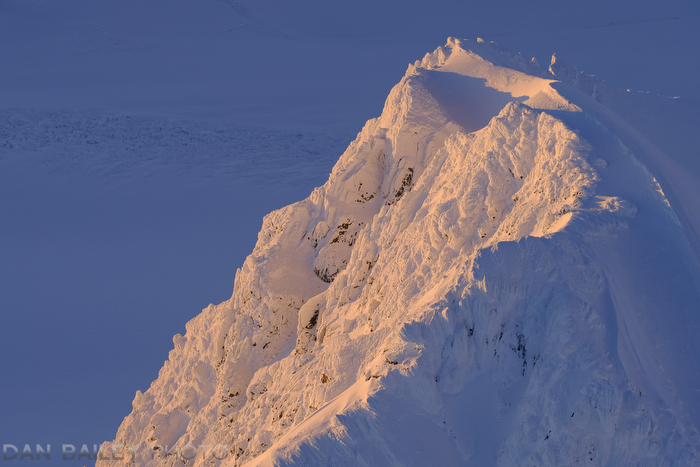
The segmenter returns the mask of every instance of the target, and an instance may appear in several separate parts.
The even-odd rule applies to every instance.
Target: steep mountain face
[[[576,73],[559,59],[549,71],[489,43],[452,40],[411,67],[389,95],[382,116],[369,122],[337,163],[327,183],[302,201],[265,216],[255,249],[237,273],[232,299],[206,309],[188,324],[186,336],[174,336],[175,347],[148,392],[137,392],[132,411],[119,429],[115,443],[148,446],[127,460],[138,465],[459,465],[700,465],[700,343],[700,270],[695,254],[694,191],[675,192],[671,167],[694,165],[658,148],[618,115],[626,102],[623,95],[612,109],[600,97],[604,82]],[[172,446],[221,445],[217,458],[206,453],[186,461]],[[686,171],[686,186],[692,186],[697,174]],[[661,168],[663,179],[646,168]]]

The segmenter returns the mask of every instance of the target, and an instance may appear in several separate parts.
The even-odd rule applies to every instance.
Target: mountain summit
[[[135,394],[132,412],[120,426],[115,443],[142,447],[129,459],[138,465],[368,465],[700,465],[700,298],[698,174],[689,139],[672,141],[653,128],[688,125],[688,115],[698,115],[697,105],[664,98],[620,92],[556,57],[549,70],[487,42],[451,40],[411,66],[391,92],[380,117],[369,121],[337,162],[327,182],[305,200],[266,215],[255,249],[237,272],[232,299],[208,308],[187,324],[186,336],[174,336],[174,348],[148,392]],[[189,445],[200,450],[189,461],[180,448]]]

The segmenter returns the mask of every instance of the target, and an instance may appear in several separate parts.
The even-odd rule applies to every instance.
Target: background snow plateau
[[[232,272],[251,250],[262,214],[306,195],[325,180],[334,162],[364,121],[378,114],[384,97],[411,61],[449,36],[482,35],[548,64],[552,50],[618,86],[697,98],[697,70],[698,10],[696,2],[482,3],[439,2],[428,12],[423,3],[386,1],[367,4],[332,2],[213,2],[147,0],[119,2],[73,0],[57,2],[7,0],[0,3],[0,105],[2,109],[0,149],[1,285],[0,305],[3,321],[0,349],[5,375],[0,382],[3,417],[0,435],[3,443],[53,443],[97,443],[110,437],[128,409],[136,386],[145,389],[162,363],[173,334],[205,303],[224,300],[230,293]],[[661,124],[669,144],[686,149],[687,130],[698,125],[680,98],[673,113],[689,115],[680,131],[676,119],[655,119],[641,107],[618,107],[645,132]],[[676,161],[690,166],[697,157]]]

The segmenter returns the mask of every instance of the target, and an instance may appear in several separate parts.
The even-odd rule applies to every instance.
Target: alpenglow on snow
[[[135,394],[132,413],[122,423],[114,443],[143,447],[125,461],[144,466],[181,465],[183,446],[204,447],[186,465],[260,466],[283,465],[540,465],[700,465],[700,247],[700,192],[690,142],[664,133],[664,127],[691,128],[697,124],[698,106],[688,102],[679,113],[675,100],[619,91],[555,56],[549,70],[486,41],[451,40],[410,67],[388,97],[381,117],[369,121],[337,162],[327,182],[306,199],[266,215],[254,250],[237,272],[232,299],[208,308],[188,323],[150,389]],[[106,461],[97,465],[122,465],[123,461]]]

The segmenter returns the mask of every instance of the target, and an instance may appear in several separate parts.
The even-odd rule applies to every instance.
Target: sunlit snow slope
[[[449,40],[447,44],[413,65],[389,94],[382,116],[369,122],[337,163],[328,181],[307,199],[266,215],[255,249],[236,276],[233,298],[191,320],[149,391],[135,395],[133,410],[119,429],[116,442],[133,445],[225,445],[230,450],[221,465],[578,465],[700,465],[700,269],[698,265],[698,165],[691,148],[694,135],[672,141],[653,131],[655,118],[688,126],[699,113],[696,104],[620,92],[556,59],[548,70],[487,42]],[[140,465],[174,465],[181,459],[142,449],[135,460]],[[212,457],[198,456],[192,465],[218,464]]]

